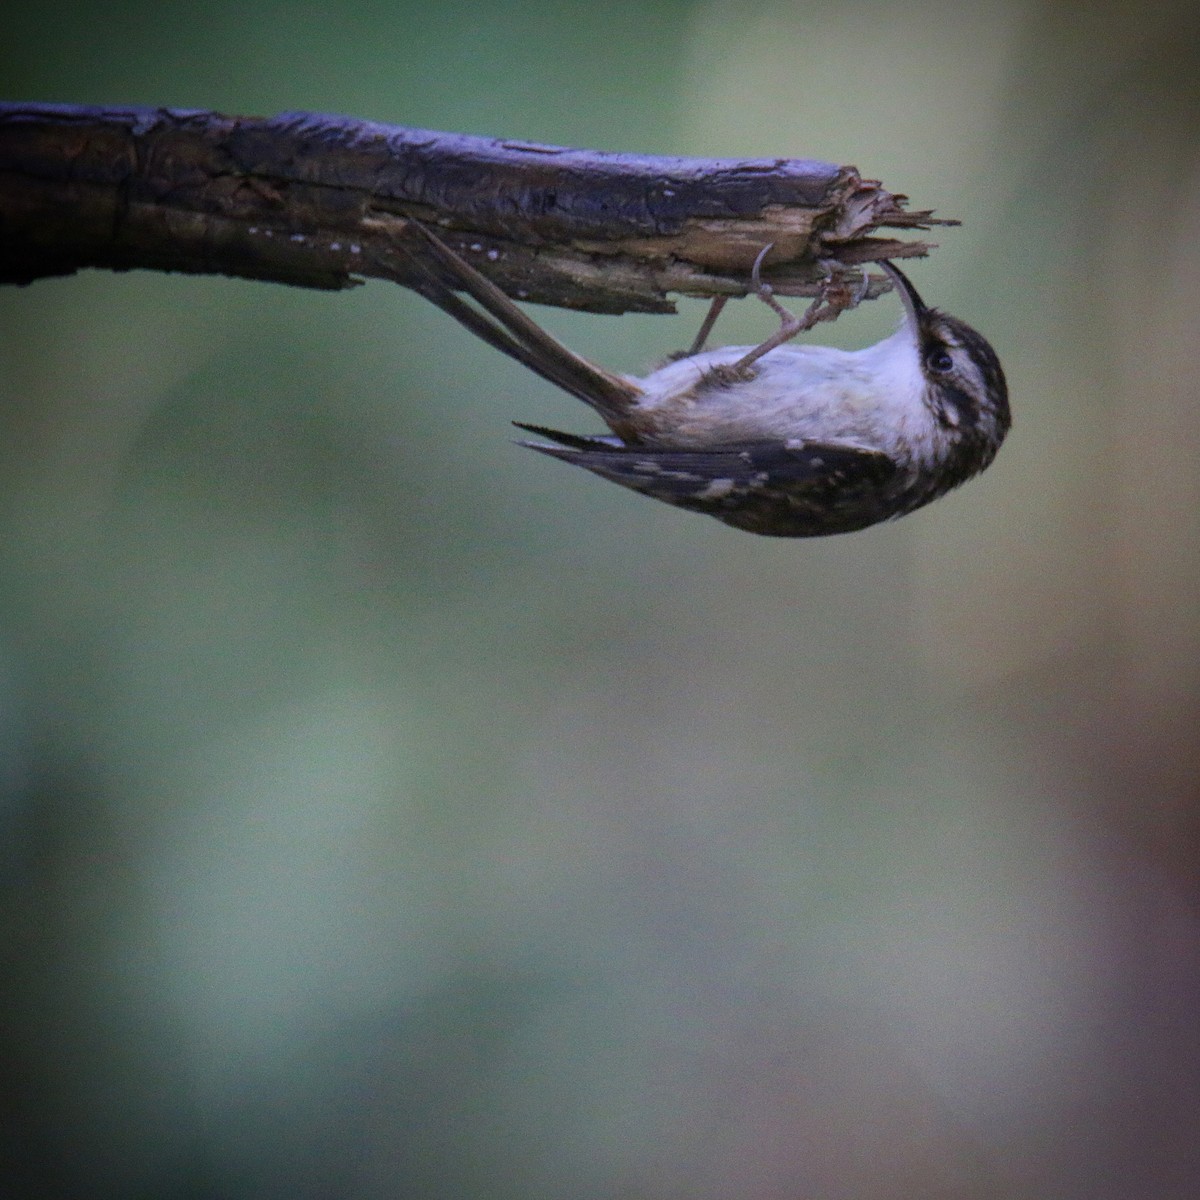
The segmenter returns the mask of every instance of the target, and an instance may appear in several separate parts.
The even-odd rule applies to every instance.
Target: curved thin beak
[[[889,260],[880,260],[878,264],[892,281],[896,292],[902,301],[914,331],[920,328],[922,314],[927,311],[927,307],[907,277]]]

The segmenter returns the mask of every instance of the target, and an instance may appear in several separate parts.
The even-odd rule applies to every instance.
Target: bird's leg
[[[751,279],[758,297],[779,316],[781,324],[776,332],[733,364],[733,370],[743,372],[765,354],[790,340],[799,333],[817,324],[819,310],[825,302],[825,290],[832,275],[827,275],[817,296],[802,315],[798,317],[776,300],[770,285],[761,279],[761,266],[773,244],[768,244],[757,256],[751,271]]]
[[[681,359],[691,357],[703,351],[715,325],[728,300],[725,296],[712,297],[709,309],[690,347],[685,351],[672,355],[672,359]]]
[[[821,298],[828,308],[818,316],[817,320],[833,319],[842,312],[857,307],[866,297],[870,288],[870,276],[866,267],[861,267],[858,280],[851,289],[844,267],[828,264],[825,278],[821,286]]]
[[[758,297],[780,317],[780,327],[775,333],[732,364],[714,366],[712,372],[717,378],[727,383],[743,381],[753,376],[753,364],[765,354],[790,340],[799,333],[812,327],[820,318],[820,311],[825,301],[824,287],[802,316],[798,317],[777,301],[769,284],[762,281],[760,274],[762,263],[775,243],[769,243],[759,253],[752,267],[751,280]]]
[[[751,279],[757,296],[779,316],[781,324],[775,333],[730,365],[714,367],[714,373],[729,382],[748,379],[753,375],[753,364],[766,354],[822,321],[832,318],[845,309],[855,307],[865,296],[869,286],[869,277],[864,269],[858,288],[850,294],[839,270],[830,264],[816,297],[801,316],[797,316],[777,301],[770,285],[761,279],[761,265],[774,244],[768,244],[757,256],[751,271]]]

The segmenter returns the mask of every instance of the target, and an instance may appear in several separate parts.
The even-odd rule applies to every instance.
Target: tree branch
[[[781,295],[810,295],[829,268],[927,253],[927,243],[872,236],[880,228],[917,229],[950,222],[905,209],[905,198],[861,177],[854,167],[791,159],[723,160],[655,157],[576,150],[377,124],[320,114],[288,113],[270,118],[230,117],[203,111],[0,103],[0,282],[21,284],[90,267],[215,273],[324,289],[345,289],[373,276],[413,287],[419,276],[404,229],[411,218],[435,227],[442,238],[513,298],[593,311],[673,311],[669,293],[708,297],[745,294],[753,258],[770,241],[776,245],[762,277]]]

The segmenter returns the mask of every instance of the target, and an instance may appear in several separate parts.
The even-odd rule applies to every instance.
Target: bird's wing
[[[606,479],[673,505],[710,515],[733,526],[762,534],[782,536],[815,536],[859,529],[886,518],[892,510],[887,498],[898,469],[885,453],[847,443],[825,442],[752,442],[700,450],[665,449],[615,444],[616,439],[581,437],[538,428],[533,431],[559,442],[558,446],[526,441],[521,444],[586,469]]]

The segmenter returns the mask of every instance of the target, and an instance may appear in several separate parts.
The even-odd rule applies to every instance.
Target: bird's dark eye
[[[951,355],[944,350],[934,350],[927,357],[927,365],[931,371],[941,374],[947,373],[953,369],[954,363]]]

